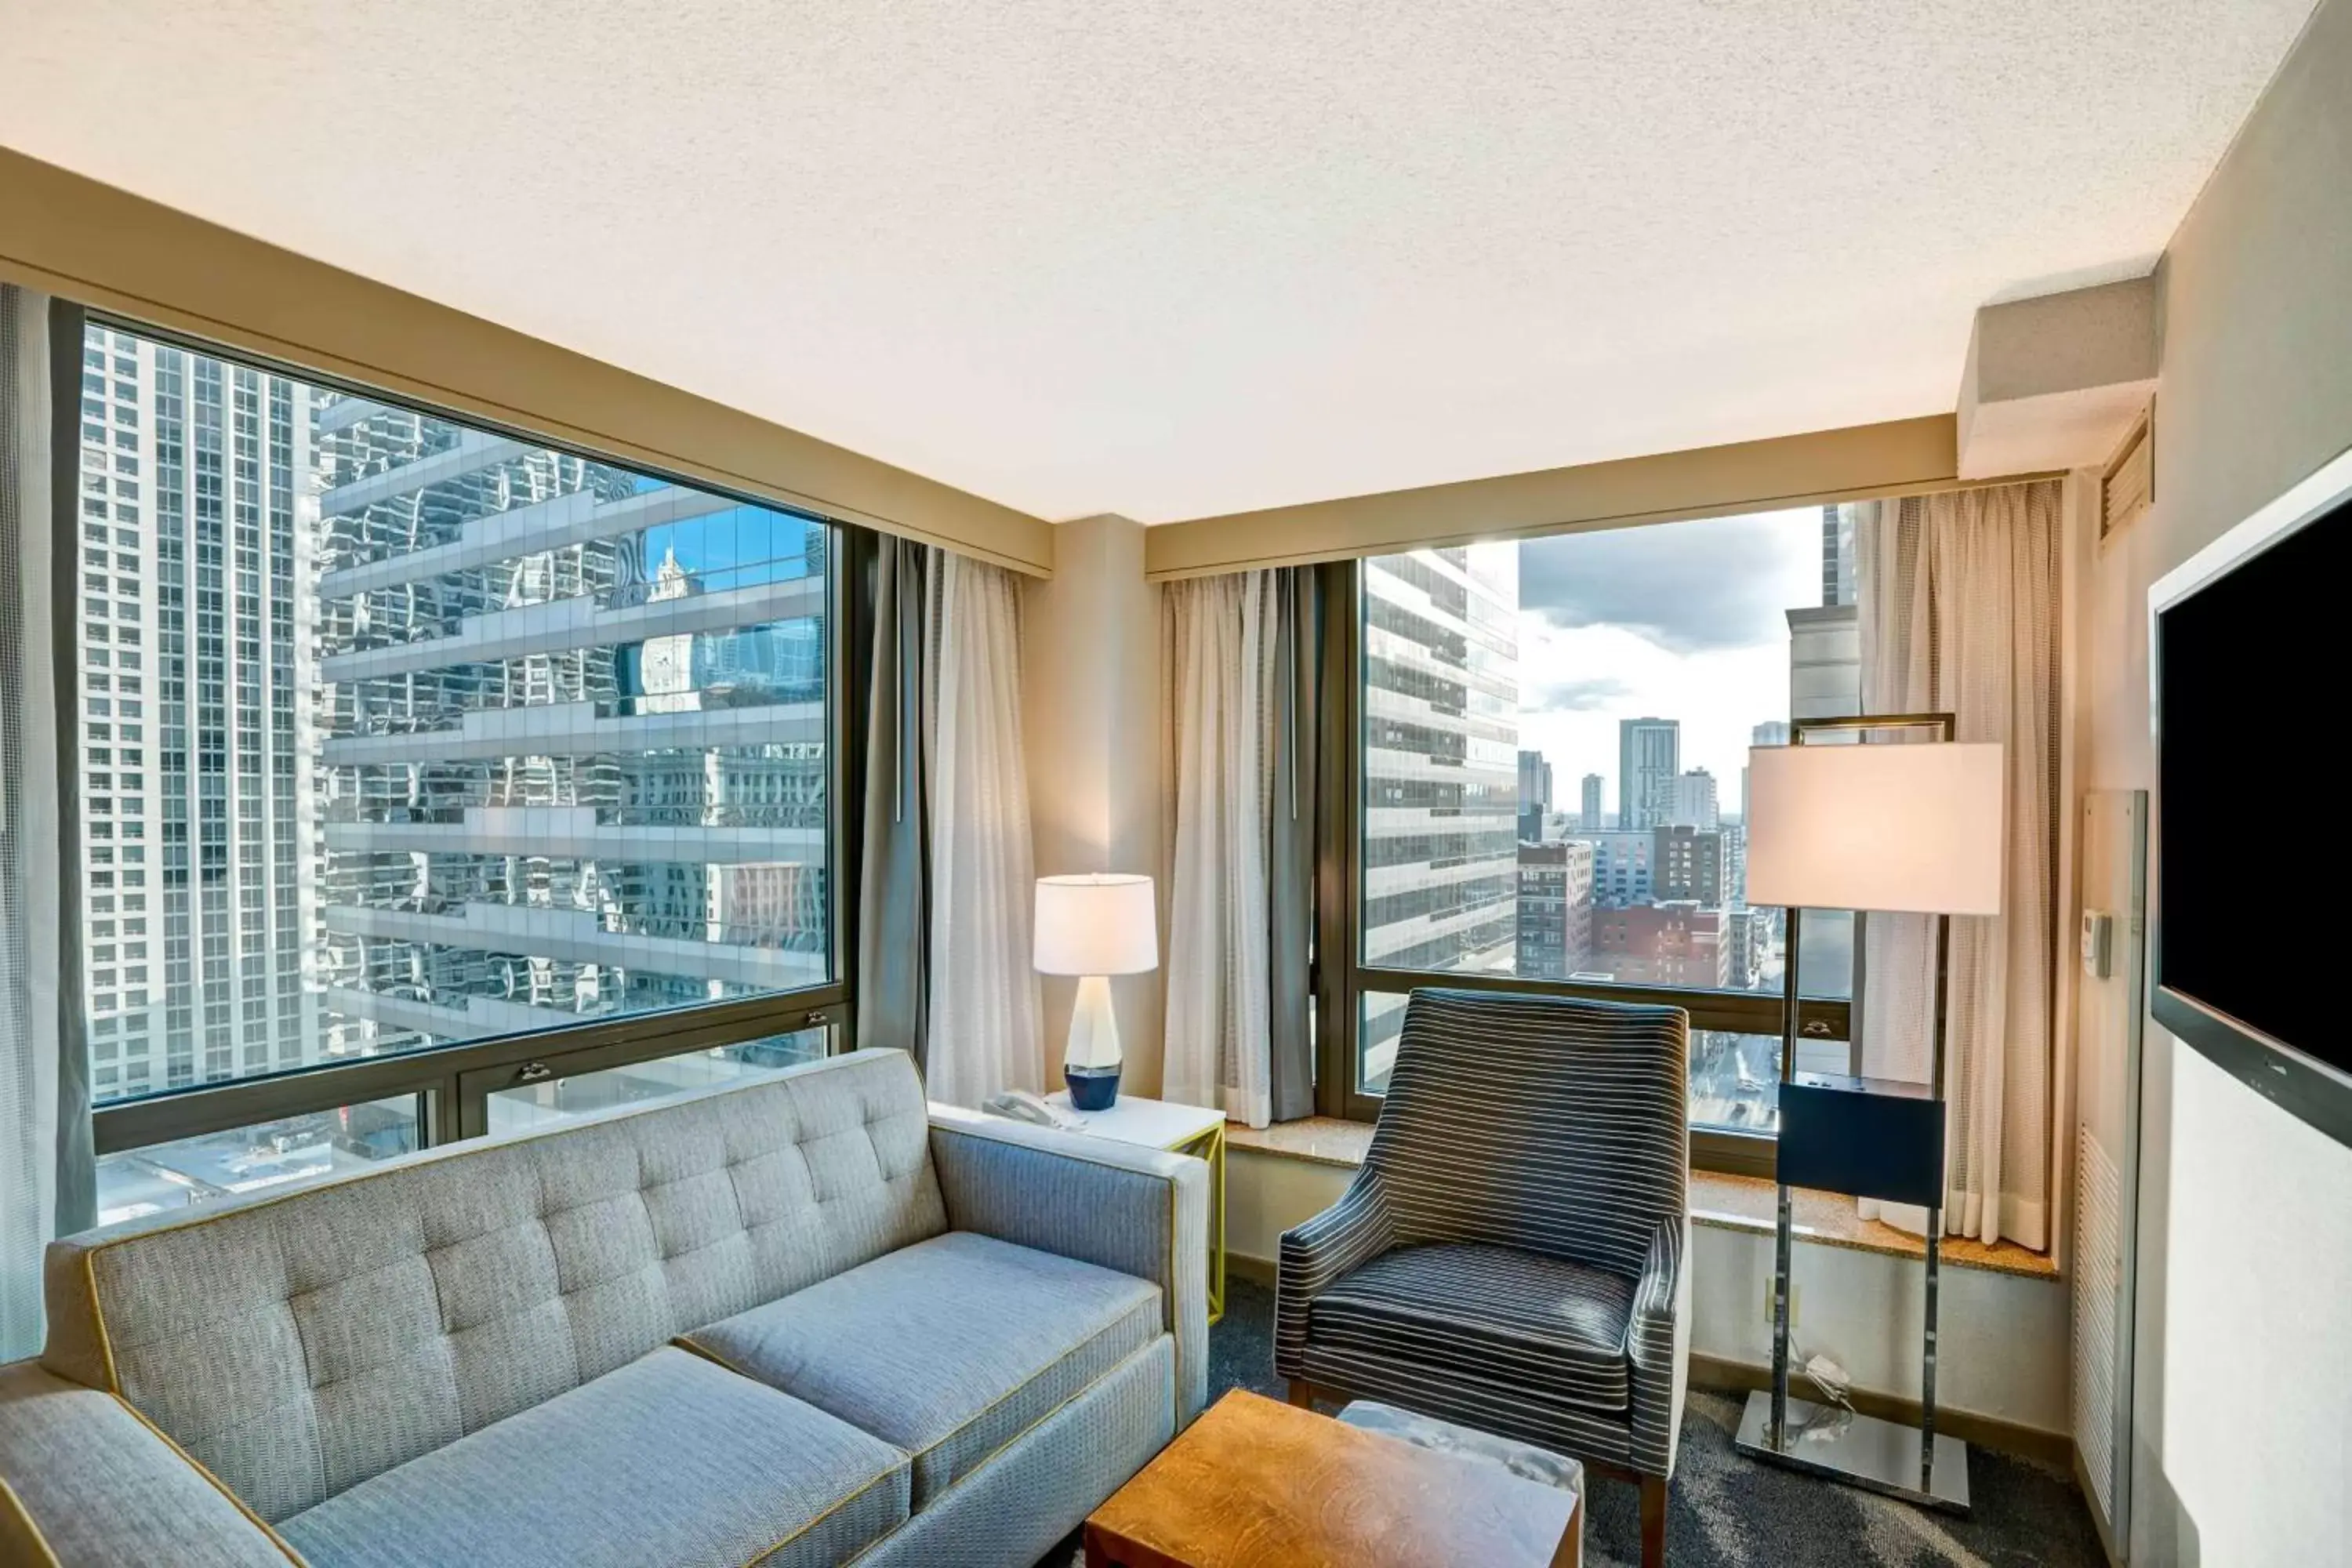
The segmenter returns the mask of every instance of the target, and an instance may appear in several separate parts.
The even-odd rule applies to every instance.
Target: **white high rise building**
[[[85,870],[80,933],[94,1097],[101,1102],[301,1065],[315,1058],[317,1005],[304,984],[304,957],[316,929],[315,825],[303,760],[314,745],[313,675],[307,613],[310,400],[304,385],[93,325],[85,332],[80,397],[79,564],[80,828]]]
[[[1363,958],[1368,964],[1439,971],[1511,969],[1517,946],[1518,753],[1517,545],[1498,543],[1423,551],[1365,561]],[[1367,1083],[1384,1080],[1401,1024],[1403,997],[1368,998],[1359,1043]]]
[[[1665,825],[1692,826],[1706,831],[1715,831],[1721,826],[1717,781],[1706,768],[1685,771],[1675,778],[1673,806]]]
[[[1681,773],[1678,721],[1651,717],[1620,720],[1619,811],[1616,826],[1619,830],[1646,829],[1668,823],[1674,807],[1677,777]]]

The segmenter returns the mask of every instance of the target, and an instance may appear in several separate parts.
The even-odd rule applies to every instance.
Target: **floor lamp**
[[[1796,721],[1790,746],[1754,748],[1749,766],[1748,895],[1751,907],[1786,907],[1784,1011],[1776,1152],[1777,1216],[1772,1388],[1751,1394],[1736,1441],[1743,1451],[1916,1501],[1965,1513],[1969,1504],[1966,1445],[1935,1430],[1940,1236],[1946,1174],[1946,1009],[1950,915],[1999,915],[2005,864],[2003,747],[1955,742],[1949,713]],[[1793,1186],[1920,1205],[1927,1210],[1921,1419],[1917,1427],[1825,1408],[1788,1394]],[[1937,918],[1929,1084],[1796,1072],[1801,910],[1931,914]],[[1935,744],[1809,744],[1895,730],[1933,731]]]

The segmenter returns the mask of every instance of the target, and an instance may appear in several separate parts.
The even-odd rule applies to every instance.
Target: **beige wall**
[[[1947,1406],[2046,1432],[2067,1428],[2067,1298],[2060,1281],[1948,1267],[1942,1273],[1939,1322],[1939,1396]],[[1799,1246],[1792,1268],[1797,1292],[1796,1342],[1806,1353],[1824,1352],[1846,1367],[1864,1390],[1916,1400],[1919,1391],[1922,1268],[1910,1258],[1809,1243]],[[1693,1227],[1693,1352],[1750,1365],[1768,1365],[1771,1355],[1766,1288],[1774,1271],[1770,1235],[1696,1225]],[[1268,1262],[1276,1257],[1280,1234],[1334,1203],[1352,1173],[1349,1169],[1234,1149],[1228,1155],[1228,1242],[1231,1254]]]
[[[1059,525],[1054,531],[1054,575],[1024,584],[1023,707],[1036,864],[1039,875],[1113,870],[1148,873],[1158,879],[1164,912],[1159,588],[1143,578],[1144,528],[1124,518],[1103,516]],[[1160,1086],[1162,994],[1160,973],[1113,978],[1114,1001],[1126,1062],[1122,1086],[1131,1093],[1156,1096]],[[1044,982],[1045,1082],[1057,1086],[1076,982],[1049,976]]]
[[[2352,1152],[2272,1107],[2151,1023],[2147,1026],[2133,1562],[2228,1568],[2352,1563]],[[2082,781],[2086,787],[2151,787],[2146,595],[2155,579],[2352,443],[2352,0],[2328,0],[2176,235],[2160,268],[2162,343],[2156,418],[2156,504],[2129,531],[2095,554],[2082,580],[2088,733]],[[2324,715],[2307,736],[2248,738],[2249,809],[2266,810],[2261,746],[2327,768],[2335,737]]]

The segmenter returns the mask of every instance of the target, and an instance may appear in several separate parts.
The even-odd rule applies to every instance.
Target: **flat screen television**
[[[2345,808],[2336,791],[2352,786],[2352,453],[2347,454],[2242,522],[2150,590],[2153,719],[2157,753],[2152,889],[2152,1013],[2159,1024],[2264,1096],[2336,1140],[2352,1145],[2352,961],[2341,946]]]

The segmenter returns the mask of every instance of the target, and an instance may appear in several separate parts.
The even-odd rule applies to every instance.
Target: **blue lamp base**
[[[1115,1104],[1120,1078],[1120,1067],[1090,1068],[1065,1065],[1065,1078],[1073,1108],[1080,1111],[1107,1111]]]

